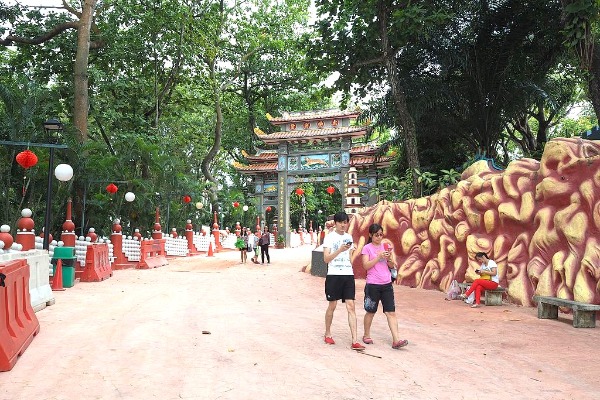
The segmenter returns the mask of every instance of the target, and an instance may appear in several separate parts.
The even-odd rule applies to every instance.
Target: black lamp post
[[[43,242],[43,249],[49,250],[49,237],[51,213],[52,185],[53,181],[54,155],[54,147],[49,147],[49,163],[47,181],[46,207]],[[55,145],[59,142],[61,133],[63,129],[63,124],[58,119],[52,118],[54,119],[49,119],[43,123],[47,138],[48,143]]]
[[[62,144],[58,144],[60,137],[60,133],[63,129],[63,124],[57,119],[53,118],[48,120],[43,123],[47,138],[48,143],[37,143],[14,141],[0,141],[0,145],[27,147],[40,147],[49,148],[49,156],[48,179],[46,198],[46,208],[43,243],[43,247],[45,250],[49,250],[49,232],[51,203],[52,181],[52,175],[54,159],[54,149],[66,149],[68,146]],[[72,169],[71,173],[67,180],[72,176]]]

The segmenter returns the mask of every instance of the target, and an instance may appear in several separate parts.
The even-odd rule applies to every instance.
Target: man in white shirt
[[[331,326],[335,309],[339,299],[346,304],[346,308],[348,313],[348,318],[352,339],[351,349],[360,351],[366,348],[357,341],[357,320],[355,310],[355,287],[354,274],[351,262],[351,255],[355,248],[353,244],[352,236],[346,232],[348,227],[349,219],[348,215],[344,212],[338,212],[334,216],[335,229],[325,236],[323,244],[324,260],[328,265],[328,270],[325,282],[325,292],[328,303],[328,307],[325,316],[325,330],[324,342],[331,345],[336,344],[331,335]]]

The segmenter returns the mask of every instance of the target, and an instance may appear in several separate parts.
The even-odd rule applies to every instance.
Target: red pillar
[[[72,200],[69,198],[67,202],[66,219],[62,226],[63,231],[61,233],[61,241],[63,241],[65,247],[74,247],[76,242],[75,225],[72,221]]]
[[[190,255],[194,255],[199,253],[195,246],[193,242],[194,235],[193,226],[191,222],[191,220],[187,220],[186,223],[185,232],[185,236],[187,240],[188,250],[189,248]]]
[[[222,249],[222,247],[220,243],[220,233],[219,229],[217,211],[214,211],[213,235],[214,237],[215,243],[215,247],[214,251],[219,253]]]
[[[113,252],[114,260],[112,270],[116,269],[133,268],[136,263],[130,263],[126,257],[123,251],[123,240],[122,229],[119,219],[114,219],[113,224],[112,231],[110,239],[113,246]]]
[[[32,216],[32,211],[26,208],[22,210],[21,215],[23,216],[17,222],[17,227],[16,242],[22,246],[22,251],[27,251],[35,248],[34,220],[30,217]]]
[[[162,239],[163,237],[162,228],[160,224],[159,208],[157,207],[156,206],[155,218],[154,229],[153,227],[152,238],[155,239]]]

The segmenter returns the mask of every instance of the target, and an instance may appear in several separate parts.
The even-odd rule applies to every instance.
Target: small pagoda
[[[249,176],[254,183],[254,195],[257,200],[257,207],[263,214],[268,210],[276,213],[274,219],[280,232],[290,232],[289,219],[290,197],[299,184],[307,183],[326,182],[338,189],[342,195],[341,209],[354,212],[377,201],[376,197],[368,194],[369,189],[375,187],[381,170],[389,166],[393,156],[376,156],[379,149],[374,143],[354,143],[365,136],[369,128],[368,124],[360,125],[356,123],[361,110],[342,110],[334,109],[302,112],[284,112],[281,117],[273,117],[267,114],[267,118],[272,125],[279,128],[278,132],[267,134],[258,127],[253,131],[257,138],[264,143],[265,148],[259,149],[252,155],[242,151],[246,163],[234,162],[234,166],[239,173]]]

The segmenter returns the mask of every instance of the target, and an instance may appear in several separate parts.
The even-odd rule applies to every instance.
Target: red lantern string
[[[271,206],[267,206],[269,207],[266,207],[266,211],[269,212],[272,210]]]
[[[235,201],[237,202],[233,202],[233,207],[236,208],[239,206],[239,202]]]
[[[111,183],[106,187],[106,191],[111,194],[115,194],[118,190],[118,188],[115,184]]]
[[[191,196],[187,195],[184,195],[182,201],[183,199],[183,202],[187,204],[188,203],[190,203],[192,199],[191,200]]]
[[[302,196],[305,193],[303,189],[301,188],[297,188],[295,192],[298,196]]]
[[[328,194],[332,195],[335,191],[335,188],[333,186],[329,186],[326,190]]]
[[[16,162],[22,167],[26,170],[36,165],[38,161],[38,157],[31,150],[27,149],[27,150],[21,152],[16,155]],[[22,189],[22,196],[24,197],[26,193],[26,175],[23,176],[24,181]]]

